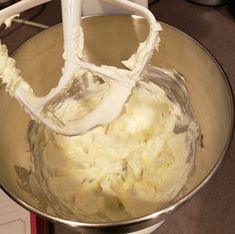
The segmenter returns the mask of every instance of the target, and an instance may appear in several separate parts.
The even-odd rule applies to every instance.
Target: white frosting
[[[158,45],[160,41],[158,33],[161,29],[160,23],[155,22],[150,25],[150,32],[146,40],[139,45],[136,54],[132,55],[128,60],[123,62],[128,69],[121,69],[106,65],[98,66],[82,61],[84,41],[83,32],[81,27],[73,30],[71,36],[73,39],[70,45],[65,44],[66,48],[64,55],[65,63],[63,74],[57,87],[50,92],[46,97],[37,97],[27,82],[23,80],[18,69],[16,68],[14,59],[9,57],[5,45],[0,44],[0,77],[6,85],[8,92],[18,100],[22,104],[35,120],[42,122],[54,131],[61,134],[70,135],[75,135],[82,134],[92,129],[97,126],[105,124],[110,122],[119,116],[122,112],[136,82],[141,79],[140,75],[144,69],[146,64],[151,57],[154,50]],[[77,102],[77,111],[76,118],[69,119],[67,115],[64,117],[62,113],[67,103],[71,101],[71,97],[69,100],[63,99],[63,103],[59,103],[58,100],[64,93],[70,89],[74,79],[82,80],[87,73],[91,73],[93,77],[98,76],[107,84],[105,89],[98,101],[94,102],[91,109],[87,110],[86,115],[81,115],[80,111],[83,107],[78,105],[84,101]],[[90,97],[93,99],[92,95],[86,96],[85,92],[82,97],[86,100]],[[55,103],[58,111],[55,114]],[[98,84],[95,89],[100,89]],[[53,105],[53,109],[47,108]],[[92,90],[96,93],[98,91]],[[69,95],[63,95],[66,97]]]
[[[164,91],[153,83],[141,81],[134,89],[126,106],[126,111],[120,117],[109,124],[98,127],[82,136],[70,137],[55,134],[40,126],[34,126],[29,135],[34,157],[32,176],[36,178],[46,196],[54,211],[62,217],[76,219],[82,221],[111,221],[137,217],[157,210],[169,204],[179,193],[185,185],[194,165],[194,157],[196,140],[198,136],[198,128],[195,122],[182,112],[180,106],[169,99]],[[73,116],[72,105],[77,103],[70,102],[69,112],[63,109],[65,113]],[[182,125],[187,127],[184,131],[176,133],[175,128]]]
[[[0,43],[0,77],[2,80],[2,82],[6,84],[6,88],[8,92],[12,95],[14,95],[16,86],[18,85],[19,81],[23,80],[22,79],[20,75],[20,71],[16,68],[15,63],[16,63],[14,59],[8,56],[7,46],[3,45]]]
[[[132,70],[132,72],[131,77],[135,76],[137,76],[133,79],[138,80],[141,78],[139,77],[147,63],[150,59],[155,48],[157,51],[160,43],[160,41],[159,32],[163,30],[160,24],[156,22],[157,23],[151,24],[150,25],[150,31],[153,35],[150,34],[147,39],[143,42],[140,43],[136,53],[130,56],[130,58],[121,62],[128,68]],[[152,37],[156,37],[153,40]]]
[[[19,14],[14,14],[16,15],[13,15],[5,19],[4,23],[6,26],[6,28],[9,28],[11,26],[12,22],[12,21],[15,17],[19,17]]]

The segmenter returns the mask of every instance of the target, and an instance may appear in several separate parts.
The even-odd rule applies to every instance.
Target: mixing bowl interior
[[[233,125],[233,111],[232,96],[225,75],[217,63],[207,51],[193,39],[180,31],[166,24],[162,24],[160,51],[155,53],[151,61],[153,65],[175,69],[185,77],[187,86],[194,111],[200,125],[203,137],[203,147],[198,149],[196,160],[196,171],[187,184],[186,194],[190,193],[210,175],[218,164],[227,149],[231,137]],[[29,168],[29,147],[27,139],[27,130],[30,119],[28,115],[18,103],[6,93],[4,85],[0,85],[0,163],[1,167],[0,174],[1,185],[24,205],[28,208],[33,208],[46,214],[53,215],[52,210],[44,211],[35,198],[19,186],[18,179],[26,179]],[[121,67],[120,61],[126,59],[134,52],[139,42],[145,39],[148,32],[148,26],[143,18],[124,16],[97,16],[82,19],[85,37],[85,59],[98,65],[105,64]],[[31,84],[37,95],[43,95],[56,85],[60,76],[63,63],[62,56],[62,32],[61,25],[57,25],[37,35],[25,43],[15,52],[14,57],[23,77]]]

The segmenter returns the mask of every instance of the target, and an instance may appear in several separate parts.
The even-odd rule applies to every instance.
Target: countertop
[[[203,189],[181,208],[174,212],[160,228],[153,233],[160,234],[231,234],[235,233],[235,143],[233,138],[231,146],[217,173]],[[228,5],[213,7],[208,7],[197,5],[185,0],[160,0],[150,6],[150,9],[159,20],[174,26],[192,36],[202,43],[217,59],[225,71],[231,84],[233,90],[235,90],[235,20],[230,11]],[[60,9],[59,8],[60,1],[53,1],[47,4],[45,8],[39,7],[22,14],[24,19],[32,19],[37,22],[51,26],[61,21]],[[5,32],[1,32],[2,41],[7,44],[10,51],[11,52],[33,35],[42,30],[34,27],[18,25],[15,23],[12,28]],[[54,230],[54,234],[76,234],[60,226],[55,225]]]

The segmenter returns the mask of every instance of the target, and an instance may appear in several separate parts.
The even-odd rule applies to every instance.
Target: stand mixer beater
[[[158,33],[161,29],[160,24],[156,22],[155,18],[151,12],[146,8],[135,3],[125,0],[101,0],[115,5],[120,6],[146,18],[149,25],[149,34],[145,42],[140,43],[136,53],[127,60],[122,62],[128,69],[122,69],[105,65],[97,66],[87,62],[83,58],[83,49],[84,39],[81,24],[81,10],[82,0],[61,0],[64,38],[64,66],[62,71],[62,75],[57,86],[50,91],[45,97],[39,97],[35,95],[33,90],[27,82],[21,77],[20,72],[15,65],[15,61],[9,57],[6,46],[1,44],[0,49],[0,77],[6,85],[6,89],[11,95],[15,97],[30,115],[32,119],[42,123],[55,132],[64,135],[71,136],[83,134],[97,126],[108,123],[120,115],[124,108],[126,102],[131,94],[133,88],[141,78],[141,75],[151,57],[153,52],[157,47],[160,40]],[[80,97],[80,101],[86,100],[95,95],[100,86],[105,83],[107,88],[102,92],[102,96],[99,101],[79,117],[79,104],[76,117],[71,117],[68,121],[64,122],[53,114],[54,110],[59,108],[62,104],[61,99],[66,100],[69,95],[69,91],[74,85],[74,80],[79,80],[81,88],[81,84],[84,90]],[[21,12],[49,1],[51,0],[23,0],[15,4],[0,11],[0,23],[10,24],[11,20]],[[88,92],[89,86],[81,78],[85,74],[99,79],[99,84],[95,88]],[[50,110],[52,104],[54,109]],[[89,98],[86,93],[89,93]]]

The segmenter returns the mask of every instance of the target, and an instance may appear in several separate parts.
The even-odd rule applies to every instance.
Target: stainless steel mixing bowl
[[[24,207],[52,221],[64,224],[71,228],[87,233],[121,233],[134,231],[150,226],[167,218],[167,216],[189,199],[202,188],[215,172],[224,156],[232,138],[233,126],[233,101],[231,89],[224,73],[220,66],[207,50],[196,41],[184,33],[166,24],[162,24],[161,41],[159,53],[155,53],[152,59],[152,64],[159,66],[175,69],[186,77],[187,85],[194,110],[201,127],[203,138],[203,148],[198,150],[196,161],[196,172],[188,182],[186,192],[169,206],[146,216],[120,222],[106,223],[83,223],[78,220],[65,220],[58,217],[51,211],[44,211],[34,197],[19,186],[15,165],[29,170],[29,147],[26,134],[30,118],[19,104],[5,92],[5,87],[0,85],[0,175],[1,187],[15,200]],[[85,58],[91,62],[99,65],[104,64],[121,66],[120,61],[129,57],[135,50],[139,42],[145,39],[148,32],[148,26],[143,18],[126,16],[95,16],[82,19],[85,36]],[[62,30],[60,24],[39,34],[25,43],[15,52],[14,57],[23,77],[32,85],[38,95],[46,94],[57,83],[61,73],[62,63]]]

